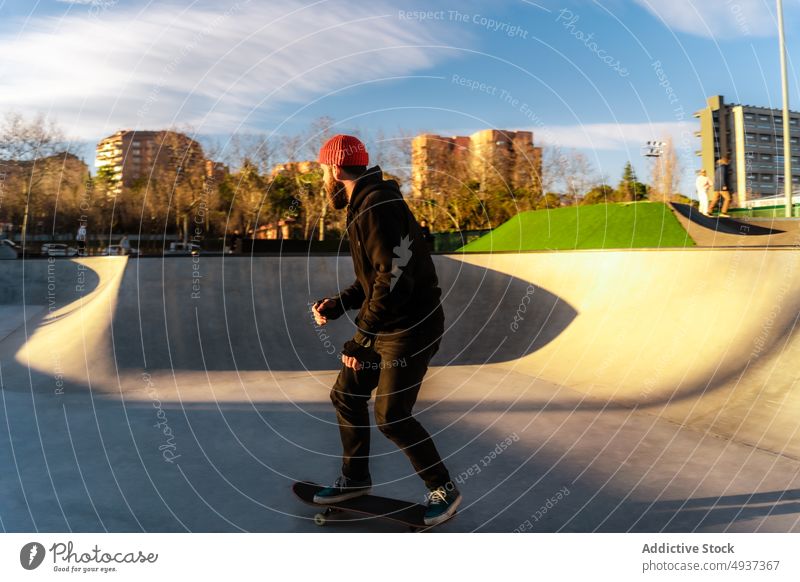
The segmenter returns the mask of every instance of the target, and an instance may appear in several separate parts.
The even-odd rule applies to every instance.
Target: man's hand
[[[359,370],[364,366],[357,358],[352,356],[348,356],[343,354],[342,356],[342,360],[345,366],[354,370]]]
[[[345,366],[354,370],[359,370],[364,368],[364,362],[372,361],[377,355],[369,349],[364,347],[352,340],[348,340],[343,346],[341,354],[342,361]]]
[[[329,317],[323,314],[326,310],[331,310],[336,307],[337,302],[334,299],[326,298],[316,302],[312,307],[312,310],[316,323],[321,326],[326,324]]]

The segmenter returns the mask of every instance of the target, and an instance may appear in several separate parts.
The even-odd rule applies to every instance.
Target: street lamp
[[[783,12],[782,0],[777,0],[777,5],[781,71],[783,106],[783,137],[784,159],[784,182],[785,204],[785,217],[792,217],[792,191],[793,187],[791,167],[791,145],[789,109],[789,97],[787,71],[785,37],[784,33]]]
[[[647,141],[645,145],[642,148],[642,155],[646,157],[652,157],[659,158],[664,152],[666,146],[666,142],[658,141]]]

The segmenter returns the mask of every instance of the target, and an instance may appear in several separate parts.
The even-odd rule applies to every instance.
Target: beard
[[[340,210],[346,207],[348,203],[345,187],[342,183],[336,180],[329,174],[328,174],[324,184],[324,190],[332,207],[337,210]]]

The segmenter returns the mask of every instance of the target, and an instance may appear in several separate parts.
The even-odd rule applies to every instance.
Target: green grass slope
[[[462,247],[459,251],[470,252],[541,250],[606,249],[676,247],[696,246],[694,242],[672,213],[671,209],[664,203],[639,202],[578,206],[523,212],[483,236]]]

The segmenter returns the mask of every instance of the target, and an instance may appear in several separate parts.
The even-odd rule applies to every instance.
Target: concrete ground
[[[439,528],[443,531],[515,531],[800,531],[800,438],[797,434],[798,335],[795,326],[800,308],[799,252],[790,249],[732,249],[443,255],[435,257],[447,319],[446,335],[422,388],[416,412],[431,433],[466,498],[457,518]],[[0,346],[0,526],[6,531],[399,531],[389,522],[363,521],[320,529],[311,522],[315,509],[296,501],[289,489],[293,480],[331,481],[338,473],[340,444],[328,393],[338,370],[336,351],[355,329],[347,317],[315,328],[308,304],[353,282],[351,262],[333,257],[210,257],[137,260],[106,257],[55,261],[7,261],[0,264],[0,298],[6,331]],[[377,493],[421,501],[425,491],[403,454],[374,429],[372,473]]]

